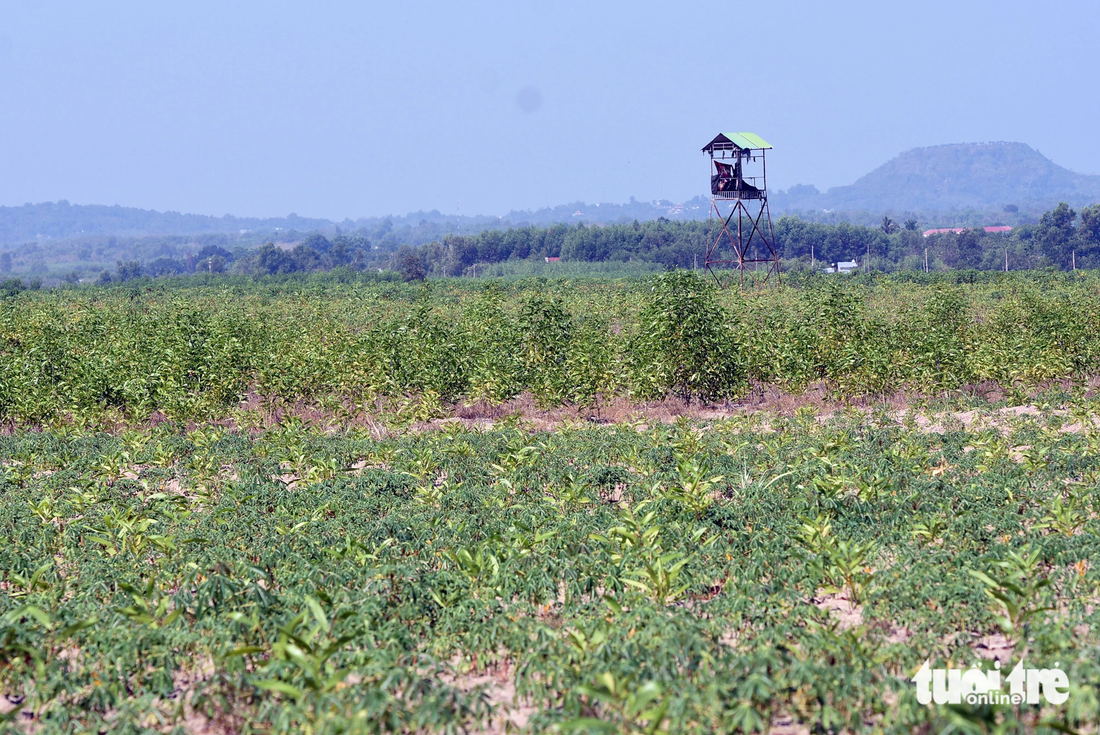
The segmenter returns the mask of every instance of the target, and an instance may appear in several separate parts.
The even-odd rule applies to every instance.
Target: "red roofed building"
[[[556,262],[560,261],[560,257],[545,257],[545,262],[548,263]]]

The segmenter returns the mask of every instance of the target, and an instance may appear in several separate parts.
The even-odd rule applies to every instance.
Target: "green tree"
[[[982,242],[984,231],[978,228],[971,228],[959,234],[956,240],[958,251],[958,259],[956,263],[956,268],[976,268],[981,264],[983,252]]]
[[[1055,262],[1063,266],[1069,266],[1070,252],[1073,248],[1076,233],[1073,225],[1077,214],[1067,203],[1061,202],[1054,209],[1043,214],[1036,229],[1035,238],[1041,253]]]
[[[1075,246],[1079,254],[1090,255],[1100,255],[1100,203],[1084,208],[1080,211],[1080,224],[1077,230]]]
[[[170,258],[161,257],[149,264],[148,269],[149,273],[155,277],[159,277],[179,274],[186,270],[186,266],[182,263],[174,259]]]
[[[291,257],[294,264],[294,270],[301,271],[311,271],[317,268],[320,264],[320,257],[318,251],[310,244],[310,241],[316,241],[314,237],[295,246],[291,253]],[[327,243],[323,237],[320,239]]]
[[[899,227],[895,221],[888,216],[883,216],[880,228],[885,234],[890,235],[898,231]]]
[[[413,281],[424,280],[427,274],[425,265],[423,260],[416,252],[410,251],[400,256],[398,263],[398,269],[404,281],[409,282]]]
[[[10,298],[25,290],[27,286],[18,278],[8,278],[0,283],[0,297]]]
[[[142,275],[142,268],[140,262],[131,260],[127,261],[117,260],[116,267],[117,280],[122,281],[132,280],[138,278]]]
[[[213,245],[205,245],[195,256],[198,261],[205,260],[216,255],[221,257],[225,260],[228,261],[233,259],[233,254],[223,248]]]
[[[273,242],[269,241],[261,246],[256,252],[256,270],[261,274],[272,275],[293,272],[295,268],[294,260],[283,250],[277,247]]]
[[[341,238],[337,238],[332,244],[330,249],[327,254],[328,263],[335,267],[345,266],[352,261],[352,252],[347,241]]]

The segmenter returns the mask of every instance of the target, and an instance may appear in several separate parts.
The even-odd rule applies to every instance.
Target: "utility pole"
[[[815,265],[814,246],[812,242],[811,244],[811,269],[813,270]]]
[[[926,247],[924,251],[924,263],[926,275],[929,271],[928,258],[928,248]]]
[[[1076,269],[1075,260],[1075,251],[1071,251],[1072,267],[1072,268],[1075,272]]]
[[[1008,273],[1008,252],[1006,247],[1005,252],[1005,262],[1004,271]]]

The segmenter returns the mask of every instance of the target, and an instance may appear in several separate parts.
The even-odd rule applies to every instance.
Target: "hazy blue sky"
[[[907,148],[941,143],[998,140],[1023,141],[1069,169],[1100,174],[1100,96],[1098,92],[1100,2],[1073,2],[779,2],[582,2],[571,0],[492,2],[143,2],[2,2],[0,10],[0,205],[61,199],[211,214],[323,216],[338,219],[424,209],[494,214],[579,200],[686,199],[706,190],[707,170],[698,148],[723,129],[756,131],[776,146],[768,167],[774,189],[809,182],[821,188],[848,183]]]

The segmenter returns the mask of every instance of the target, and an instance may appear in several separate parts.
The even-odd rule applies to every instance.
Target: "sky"
[[[1100,2],[990,2],[856,2],[583,2],[572,0],[353,2],[348,1],[80,2],[0,0],[0,205],[62,200],[217,215],[353,218],[436,209],[444,213],[495,214],[578,201],[685,200],[707,191],[709,169],[699,149],[720,131],[754,131],[775,146],[768,159],[769,188],[812,183],[821,189],[849,183],[906,149],[935,144],[1004,140],[1025,142],[1072,171],[1100,174],[1100,95],[1095,94]]]

